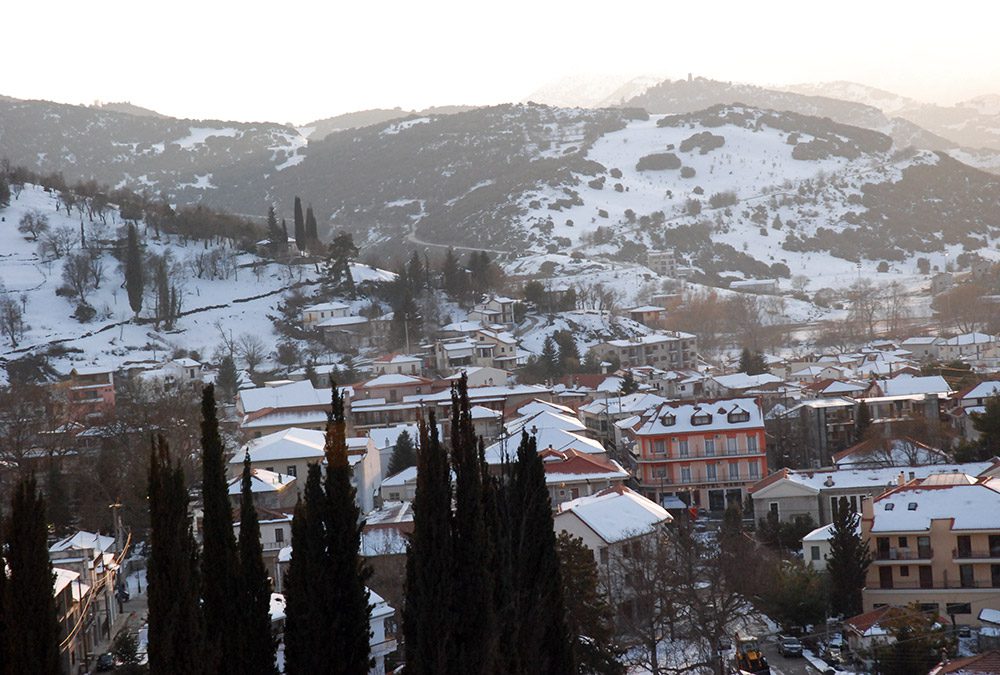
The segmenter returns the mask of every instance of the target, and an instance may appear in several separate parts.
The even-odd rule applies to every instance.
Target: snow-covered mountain
[[[581,74],[561,78],[538,88],[526,97],[525,101],[567,108],[597,108],[618,105],[643,93],[650,87],[664,80],[662,76],[650,75],[632,76],[628,75],[594,74],[587,75]]]

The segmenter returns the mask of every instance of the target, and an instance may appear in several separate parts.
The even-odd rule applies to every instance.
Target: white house
[[[303,308],[301,318],[303,326],[307,328],[320,322],[326,319],[332,318],[347,317],[350,310],[350,306],[344,303],[338,302],[330,302],[326,303],[316,304]]]

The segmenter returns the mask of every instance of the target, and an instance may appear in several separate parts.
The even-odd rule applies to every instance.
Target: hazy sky
[[[346,2],[190,0],[59,0],[47,2],[18,0],[3,7],[4,53],[17,59],[0,75],[0,94],[73,103],[126,100],[175,116],[302,123],[347,111],[376,107],[416,108],[448,104],[481,104],[524,99],[535,89],[562,76],[584,73],[661,74],[677,78],[690,72],[712,78],[770,84],[850,79],[921,99],[950,103],[984,93],[1000,93],[1000,3],[988,1],[916,2],[872,0],[832,3],[779,1],[737,2],[604,2],[536,0],[482,3],[452,0]]]

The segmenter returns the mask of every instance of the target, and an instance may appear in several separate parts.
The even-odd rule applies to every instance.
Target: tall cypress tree
[[[137,318],[142,307],[144,279],[142,253],[139,245],[137,232],[135,226],[131,224],[128,226],[125,257],[125,278],[124,283],[127,293],[130,306]]]
[[[322,629],[323,607],[324,596],[319,592],[319,585],[325,573],[323,520],[324,498],[320,465],[309,464],[303,498],[297,502],[292,523],[292,554],[285,580],[286,614],[285,635],[285,672],[291,675],[325,672],[328,638]]]
[[[239,580],[240,590],[237,606],[238,618],[244,638],[238,671],[250,675],[272,675],[277,672],[275,661],[275,642],[271,631],[270,604],[271,589],[267,570],[263,562],[259,523],[252,492],[252,476],[249,453],[244,458],[241,491],[240,530],[238,543],[240,570]]]
[[[319,249],[319,243],[317,222],[311,205],[309,205],[306,210],[304,231],[305,235],[306,246],[312,249]]]
[[[29,477],[18,483],[13,497],[11,515],[7,528],[6,549],[6,563],[10,570],[10,578],[5,581],[5,605],[7,650],[2,655],[9,672],[29,672],[56,675],[61,672],[59,653],[59,627],[53,593],[53,573],[48,554],[45,508],[44,500],[38,491],[34,477]],[[0,567],[0,576],[6,574]]]
[[[450,576],[452,572],[451,503],[450,471],[447,456],[439,441],[435,416],[431,410],[428,423],[421,422],[416,493],[413,503],[414,528],[408,543],[406,566],[406,600],[403,613],[403,625],[407,671],[415,675],[435,675],[447,672],[450,653],[454,646],[449,613],[451,594]]]
[[[361,532],[364,524],[356,499],[356,489],[351,485],[352,469],[348,460],[344,399],[335,384],[331,382],[332,398],[332,410],[328,421],[324,451],[327,464],[324,517],[326,558],[327,562],[321,584],[324,596],[326,644],[330,654],[325,672],[347,675],[367,672],[371,665],[369,592],[365,584],[371,572],[360,557]]]
[[[297,194],[294,198],[294,206],[293,223],[296,243],[300,250],[304,250],[306,243],[306,231],[301,199]]]
[[[451,673],[491,673],[495,666],[496,633],[494,629],[493,604],[493,580],[490,568],[483,562],[489,555],[491,545],[486,527],[483,487],[483,469],[471,416],[465,373],[452,390],[452,461],[456,475],[455,498],[455,512],[453,524],[453,561],[452,612],[454,641],[451,653]]]
[[[202,492],[204,513],[203,527],[202,576],[204,580],[202,591],[206,656],[210,661],[207,665],[211,671],[223,673],[236,672],[239,655],[243,649],[242,624],[237,601],[239,594],[238,579],[239,571],[231,508],[225,474],[225,461],[222,441],[219,433],[213,384],[203,387],[201,411],[202,479]]]
[[[513,471],[510,493],[512,564],[512,598],[517,618],[515,642],[519,647],[513,664],[514,672],[563,674],[575,672],[570,637],[566,623],[559,563],[556,549],[551,507],[542,461],[538,454],[535,438],[523,433]]]
[[[830,580],[832,613],[848,617],[858,614],[862,608],[862,593],[868,568],[872,560],[872,556],[866,541],[861,538],[858,513],[852,509],[846,497],[841,497],[833,516],[830,541],[831,550],[827,563],[827,569]]]
[[[462,282],[462,275],[457,258],[454,253],[453,249],[449,248],[446,253],[441,266],[442,285],[448,296],[457,299],[461,295],[464,285]]]
[[[150,465],[149,485],[150,531],[151,552],[147,563],[149,644],[148,651],[150,671],[158,674],[183,675],[202,672],[204,668],[198,592],[199,581],[197,552],[188,517],[188,498],[183,472],[179,464],[173,462],[165,439],[160,435],[154,440]]]

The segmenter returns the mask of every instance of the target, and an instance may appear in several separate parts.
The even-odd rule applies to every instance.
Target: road
[[[815,675],[819,672],[810,665],[808,661],[802,657],[786,658],[778,653],[776,645],[772,643],[765,643],[763,646],[764,653],[771,667],[771,671],[773,675]]]

